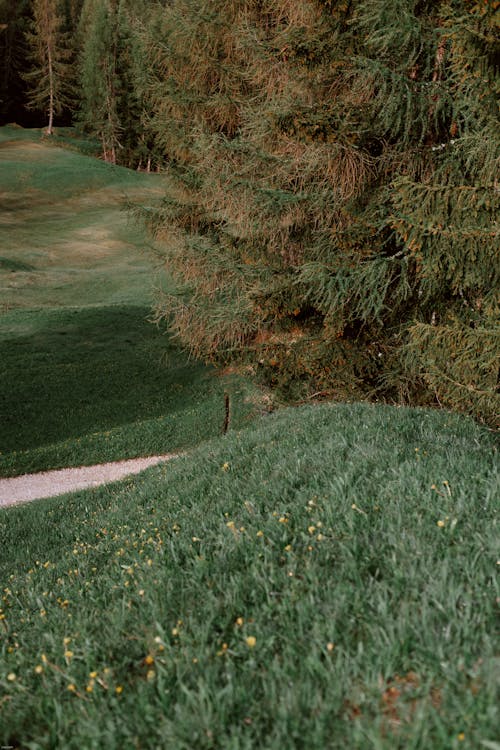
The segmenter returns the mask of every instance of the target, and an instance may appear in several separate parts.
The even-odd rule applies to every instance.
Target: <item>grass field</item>
[[[189,455],[120,484],[4,511],[0,519],[0,567],[3,590],[0,742],[17,748],[114,749],[136,748],[215,749],[352,748],[386,750],[497,749],[499,719],[497,698],[499,663],[495,627],[497,557],[498,463],[492,435],[466,418],[438,412],[363,405],[328,405],[285,410],[263,418],[250,429],[208,442]]]
[[[498,652],[498,452],[494,434],[465,417],[444,412],[363,404],[327,404],[265,413],[265,396],[244,378],[222,374],[186,358],[166,335],[148,322],[153,267],[142,249],[147,240],[121,210],[124,200],[157,200],[165,179],[112,168],[79,152],[92,149],[65,132],[59,142],[71,142],[72,150],[56,148],[35,132],[3,127],[0,132],[0,476],[189,448],[186,455],[121,482],[0,512],[0,744],[18,750],[401,750],[500,750],[498,698],[500,663]],[[226,393],[230,394],[232,430],[222,436]]]
[[[157,201],[165,187],[165,177],[137,173],[48,143],[39,132],[6,127],[0,129],[0,476],[164,452],[194,444],[221,433],[225,417],[224,392],[231,394],[232,426],[241,426],[258,406],[257,391],[237,377],[219,377],[214,370],[185,358],[163,332],[148,323],[155,273],[143,231],[131,221],[123,206],[128,200]],[[165,285],[165,278],[156,277],[156,283]],[[73,138],[75,149],[81,142]]]

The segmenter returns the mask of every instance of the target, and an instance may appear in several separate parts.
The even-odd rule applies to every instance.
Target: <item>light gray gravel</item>
[[[19,476],[12,478],[0,479],[0,508],[43,498],[50,497],[104,484],[138,473],[149,467],[174,458],[179,454],[164,455],[133,459],[76,468],[69,468]]]

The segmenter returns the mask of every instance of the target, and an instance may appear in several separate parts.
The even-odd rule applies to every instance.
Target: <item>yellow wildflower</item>
[[[116,685],[115,691],[118,695],[122,693],[123,689],[124,688],[120,685],[118,685],[117,687]]]
[[[148,654],[145,658],[144,661],[146,665],[152,665],[154,662],[154,658],[152,655]]]
[[[36,667],[35,665],[34,671],[36,674],[40,674],[43,673],[43,666],[41,665],[37,665]]]
[[[11,682],[17,681],[16,680],[17,678],[15,673],[9,673],[7,676],[7,680]]]
[[[249,648],[254,648],[256,644],[256,637],[254,636],[248,636],[246,639],[246,643]]]

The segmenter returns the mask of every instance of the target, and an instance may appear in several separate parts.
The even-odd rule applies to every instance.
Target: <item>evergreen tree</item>
[[[21,75],[24,69],[26,54],[26,48],[25,33],[29,18],[29,0],[0,0],[0,124],[14,120],[18,121],[23,112],[25,99],[24,92],[25,85]]]
[[[102,143],[103,159],[116,164],[121,131],[117,107],[117,95],[118,81],[115,24],[115,5],[105,0],[86,0],[82,10],[80,33],[83,43],[80,62],[81,102],[79,121],[87,131],[97,136]]]
[[[148,4],[129,0],[107,0],[103,1],[86,0],[82,9],[79,32],[81,41],[80,72],[82,94],[79,120],[86,130],[101,139],[104,159],[114,163],[118,162],[134,167],[143,157],[143,122],[142,82],[144,60],[139,58],[141,39],[137,29],[139,14],[144,19]]]
[[[437,401],[490,419],[498,410],[498,234],[496,229],[498,144],[498,10],[496,2],[386,0],[303,0],[172,1],[164,9],[148,51],[148,99],[154,136],[178,177],[177,187],[156,214],[146,213],[152,229],[164,244],[165,262],[178,281],[178,290],[159,299],[158,317],[168,317],[181,341],[196,355],[220,361],[246,353],[277,383],[304,384],[333,397],[372,395],[423,403]]]
[[[47,134],[51,135],[53,131],[54,117],[71,103],[71,53],[68,36],[63,31],[64,20],[60,13],[59,0],[33,0],[33,19],[26,37],[33,66],[24,76],[29,86],[28,106],[37,110],[46,112],[48,119]]]

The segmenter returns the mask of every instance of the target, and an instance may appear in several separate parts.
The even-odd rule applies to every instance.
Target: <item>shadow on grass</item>
[[[201,363],[191,361],[147,320],[148,308],[119,306],[107,307],[15,312],[3,316],[0,322],[0,452],[7,453],[27,451],[93,434],[121,429],[121,449],[133,455],[148,454],[147,446],[134,445],[134,424],[149,424],[152,430],[161,428],[155,419],[183,414],[191,424],[182,442],[193,444],[217,433],[223,420],[225,381],[214,376],[214,371]],[[175,448],[175,434],[171,434],[166,449]],[[149,442],[142,428],[139,440]],[[84,462],[91,457],[83,455],[79,458]],[[127,439],[131,446],[126,448]]]

